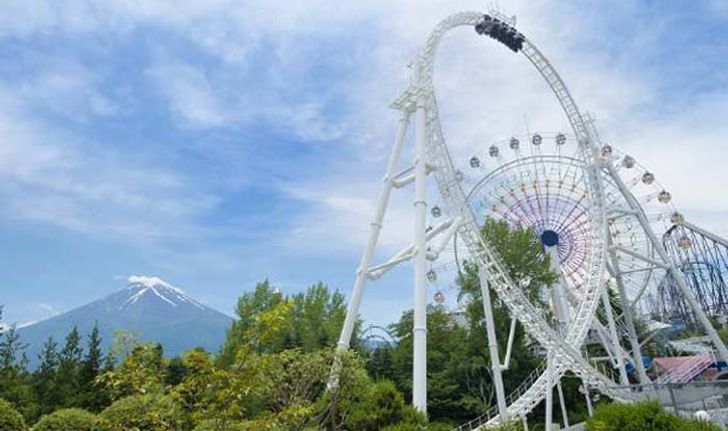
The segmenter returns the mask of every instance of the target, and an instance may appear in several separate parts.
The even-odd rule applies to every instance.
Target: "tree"
[[[81,399],[79,405],[93,412],[98,412],[110,404],[110,398],[108,393],[101,387],[97,383],[97,379],[101,372],[103,360],[101,346],[102,341],[97,322],[89,335],[86,354],[81,364],[79,375],[79,385],[81,389]]]
[[[225,431],[234,423],[243,419],[245,414],[252,405],[261,404],[251,399],[251,395],[266,383],[260,378],[259,367],[250,364],[258,356],[253,353],[246,360],[244,364],[234,364],[231,370],[220,369],[215,367],[209,354],[200,348],[184,353],[182,360],[185,371],[181,382],[171,390],[171,394],[184,411],[185,423],[189,426],[199,424],[204,424],[204,429]]]
[[[26,418],[34,418],[37,414],[37,406],[33,401],[33,391],[31,386],[30,377],[26,369],[28,361],[25,352],[27,345],[22,342],[14,324],[0,333],[0,397],[12,402]]]
[[[64,345],[58,356],[58,369],[56,377],[56,389],[62,405],[66,407],[72,407],[77,404],[81,388],[79,374],[83,352],[80,343],[81,339],[78,329],[74,326],[66,337]]]
[[[239,318],[233,322],[227,334],[226,339],[217,360],[218,365],[224,367],[229,367],[234,363],[236,354],[240,347],[245,341],[245,336],[259,314],[272,308],[283,300],[283,295],[272,286],[268,280],[257,284],[253,292],[246,292],[239,298],[236,309],[236,314]]]
[[[346,312],[346,308],[344,295],[337,291],[331,292],[324,283],[319,282],[309,287],[306,291],[294,295],[290,298],[293,302],[293,340],[290,340],[287,347],[296,347],[301,348],[305,351],[311,351],[326,347],[334,347],[342,327]]]
[[[326,430],[355,430],[360,431],[379,430],[395,424],[418,426],[412,429],[424,429],[427,419],[410,407],[406,406],[402,395],[391,382],[383,381],[374,382],[367,374],[363,362],[354,352],[339,353],[340,368],[336,386],[322,393],[317,403],[316,416],[318,425]]]
[[[104,410],[99,416],[108,424],[109,431],[127,431],[131,430],[142,431],[176,431],[181,429],[182,419],[182,414],[179,406],[171,396],[158,394],[148,394],[144,395],[135,395],[123,398],[115,402]]]
[[[46,414],[52,412],[60,403],[59,394],[56,387],[59,357],[58,358],[57,344],[51,335],[44,344],[41,353],[39,354],[40,364],[33,376],[33,388],[39,407],[39,414]]]
[[[18,375],[22,373],[27,365],[27,358],[24,353],[28,346],[20,341],[20,336],[15,325],[13,325],[0,333],[0,375],[4,381],[8,382],[16,379]]]
[[[97,378],[98,382],[109,391],[113,400],[132,395],[141,395],[162,392],[166,366],[161,345],[152,343],[147,343],[136,346],[130,355],[126,357],[118,368],[104,373]]]
[[[187,370],[184,364],[183,358],[178,355],[169,360],[166,368],[164,385],[172,387],[179,385],[183,380],[187,374]]]
[[[467,328],[458,326],[446,309],[442,306],[429,306],[427,312],[427,325],[428,347],[427,353],[428,371],[428,410],[431,420],[440,420],[444,419],[458,422],[476,415],[482,410],[482,406],[469,399],[469,386],[472,376],[465,373],[462,367],[470,367],[473,362],[478,363],[478,357],[469,349],[469,336]],[[413,341],[411,335],[413,324],[413,314],[411,310],[404,313],[398,322],[390,326],[393,335],[401,341],[393,348],[394,381],[410,403],[412,389],[411,377],[413,357]]]
[[[216,364],[224,368],[229,367],[234,363],[237,352],[243,345],[257,344],[253,347],[257,352],[276,353],[288,349],[298,348],[309,352],[325,347],[334,347],[345,318],[346,306],[343,295],[339,292],[331,292],[325,284],[318,283],[311,286],[305,291],[286,298],[266,280],[258,284],[253,292],[245,292],[239,300],[236,312],[238,319],[232,324]],[[279,328],[274,332],[267,331],[268,337],[262,341],[256,327],[274,324]],[[277,317],[269,313],[276,309]],[[356,348],[356,340],[352,347]]]
[[[33,431],[106,431],[106,427],[103,421],[93,414],[84,410],[75,408],[58,410],[49,415],[43,416],[39,422],[33,427]]]
[[[16,410],[13,407],[9,402],[1,398],[0,399],[0,430],[7,431],[27,431],[27,427],[22,415]]]
[[[113,331],[112,338],[112,344],[107,355],[107,360],[111,365],[115,365],[123,360],[131,354],[135,347],[141,344],[139,339],[140,335],[138,332],[134,331],[118,330],[119,329]]]

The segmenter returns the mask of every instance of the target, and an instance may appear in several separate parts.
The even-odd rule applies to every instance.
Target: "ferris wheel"
[[[669,225],[683,220],[672,205],[670,193],[659,185],[654,174],[609,144],[602,143],[591,119],[581,113],[563,81],[542,53],[514,26],[516,22],[494,10],[486,14],[474,12],[453,13],[433,29],[413,66],[411,84],[391,106],[401,112],[399,127],[387,168],[384,184],[357,275],[338,346],[342,350],[349,346],[366,282],[379,279],[394,267],[408,261],[414,262],[413,406],[427,412],[426,315],[428,287],[466,260],[477,264],[486,323],[497,405],[462,429],[475,429],[510,418],[523,417],[546,398],[547,425],[552,411],[552,390],[568,370],[583,380],[585,387],[595,389],[616,399],[631,400],[636,396],[622,386],[627,385],[626,364],[632,362],[641,383],[650,382],[643,365],[632,311],[636,303],[668,274],[672,277],[723,358],[728,358],[728,352],[658,238]],[[444,34],[457,27],[472,27],[477,35],[493,38],[515,53],[522,53],[554,92],[572,130],[514,136],[473,151],[472,156],[461,164],[451,156],[438,112],[433,79],[435,56]],[[561,277],[547,292],[549,310],[531,300],[521,287],[522,280],[511,280],[496,250],[480,232],[485,219],[502,220],[511,226],[530,227],[537,235],[554,269]],[[504,388],[488,289],[492,289],[510,312],[514,325],[517,320],[546,353],[546,362],[518,388]],[[414,185],[414,241],[382,263],[372,263],[392,191]],[[596,333],[616,371],[613,376],[600,372],[581,352],[590,331]],[[414,160],[411,168],[400,169],[400,158],[410,122],[414,123]],[[428,178],[433,179],[438,194],[428,198]],[[445,295],[438,288],[434,299],[441,302]],[[613,301],[623,313],[614,316]],[[626,334],[629,346],[621,345]],[[608,288],[618,293],[610,297]]]

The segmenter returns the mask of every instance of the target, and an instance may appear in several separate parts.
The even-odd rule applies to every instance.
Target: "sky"
[[[5,321],[22,323],[47,318],[123,288],[130,274],[158,275],[208,305],[231,315],[238,297],[266,278],[286,293],[295,293],[320,280],[349,294],[399,117],[388,105],[408,86],[408,64],[438,21],[460,10],[486,11],[490,4],[477,1],[389,1],[99,0],[5,0],[0,3],[0,304],[5,304]],[[498,2],[501,12],[517,16],[517,27],[541,49],[563,77],[581,109],[594,115],[601,137],[652,170],[688,220],[728,236],[728,170],[723,159],[728,149],[728,2],[721,0],[609,1],[523,0]],[[435,84],[445,132],[456,160],[466,161],[473,148],[528,130],[566,130],[565,118],[537,73],[521,57],[465,28],[445,38],[436,65]],[[411,267],[404,265],[367,288],[361,314],[367,322],[387,324],[412,305]],[[395,193],[377,256],[378,260],[396,251],[411,239],[411,189]]]

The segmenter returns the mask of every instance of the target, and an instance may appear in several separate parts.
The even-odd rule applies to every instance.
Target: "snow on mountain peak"
[[[130,275],[127,280],[130,286],[130,288],[141,287],[151,288],[156,287],[162,287],[169,288],[175,290],[180,290],[164,280],[158,277],[154,276],[134,275]]]
[[[138,291],[128,298],[120,308],[123,309],[134,304],[147,294],[151,294],[166,302],[175,308],[182,303],[186,303],[202,309],[206,308],[203,305],[185,294],[185,292],[162,279],[156,276],[130,275],[127,280],[129,284],[129,289],[137,289]]]

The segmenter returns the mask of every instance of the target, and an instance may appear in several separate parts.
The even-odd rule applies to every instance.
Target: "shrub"
[[[103,421],[93,414],[87,411],[80,409],[63,409],[44,416],[40,420],[33,428],[33,431],[105,431],[108,429],[103,425]]]
[[[245,423],[236,421],[231,421],[223,423],[211,420],[207,420],[197,425],[192,431],[218,431],[222,430],[229,431],[248,431],[249,427],[247,427]]]
[[[0,399],[0,430],[5,431],[26,431],[27,427],[22,416],[10,403],[3,399]]]
[[[183,414],[178,404],[170,396],[154,395],[135,395],[120,399],[104,410],[99,416],[108,423],[108,431],[175,431],[181,427]]]
[[[627,404],[615,403],[599,405],[593,416],[587,422],[585,431],[720,431],[719,427],[714,424],[685,419],[667,412],[656,402],[641,402],[643,403]]]

